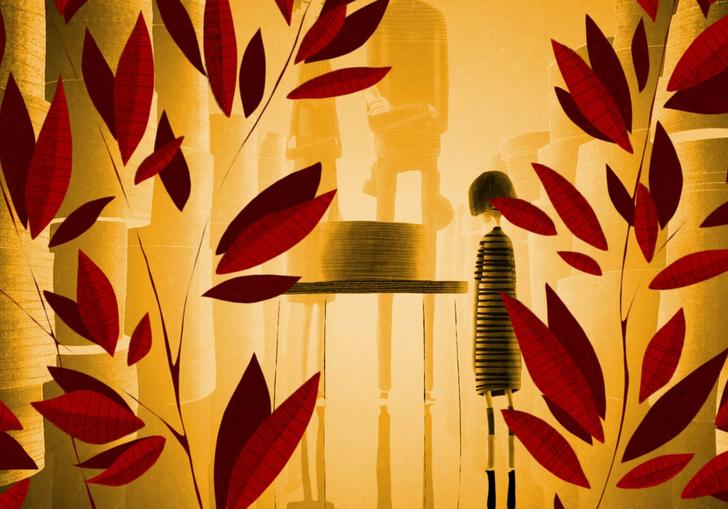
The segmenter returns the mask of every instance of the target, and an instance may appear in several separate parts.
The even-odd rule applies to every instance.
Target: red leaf
[[[682,307],[672,318],[659,329],[650,341],[647,347],[643,359],[639,401],[641,403],[670,381],[679,363],[684,341],[686,325]]]
[[[3,431],[0,435],[0,470],[34,470],[38,468],[34,461],[16,440]]]
[[[728,383],[724,387],[723,393],[718,411],[715,420],[715,427],[723,431],[728,431]]]
[[[144,423],[130,411],[104,395],[97,392],[86,390],[76,390],[49,400],[31,403],[36,410],[57,427],[73,437],[88,443],[97,444],[112,442],[137,431],[143,427]]]
[[[61,224],[56,230],[49,242],[49,248],[57,246],[72,240],[78,237],[94,225],[98,217],[106,206],[109,203],[115,198],[111,196],[90,201],[82,205],[70,214]]]
[[[86,28],[82,58],[82,69],[83,79],[88,93],[94,106],[104,121],[112,135],[116,137],[114,125],[114,98],[115,78],[113,73],[90,32]]]
[[[621,462],[626,462],[639,457],[652,451],[663,445],[676,436],[692,421],[708,397],[716,382],[725,360],[728,350],[724,350],[688,375],[670,389],[650,408],[628,443]]]
[[[547,166],[536,163],[531,163],[534,169],[547,193],[552,204],[564,223],[574,235],[598,249],[607,250],[607,241],[594,211],[588,202],[575,186],[557,172]]]
[[[308,235],[318,223],[329,206],[336,192],[334,190],[286,209],[268,214],[255,222],[238,236],[219,262],[216,273],[223,274],[247,269],[262,263],[283,253],[295,245]]]
[[[126,401],[110,387],[99,380],[91,376],[79,371],[60,367],[49,366],[48,370],[55,381],[63,391],[68,393],[79,390],[85,390],[94,392],[102,395],[113,401],[130,412],[131,409]]]
[[[23,426],[11,410],[0,400],[0,432],[3,432],[13,430],[22,430]]]
[[[245,444],[236,460],[230,476],[227,498],[228,507],[248,507],[273,481],[283,468],[302,438],[312,414],[316,401],[320,375],[317,373],[303,385],[261,423]]]
[[[547,214],[537,207],[524,200],[516,198],[495,198],[490,201],[493,206],[497,209],[513,224],[534,233],[550,236],[556,235],[556,229],[554,224]]]
[[[632,153],[632,149],[624,122],[617,104],[597,75],[587,65],[579,55],[569,48],[557,42],[552,40],[552,44],[558,65],[568,88],[572,95],[577,106],[584,116],[593,126],[626,151]]]
[[[159,175],[162,182],[167,192],[177,208],[182,212],[189,198],[191,190],[191,183],[190,172],[183,151],[179,150],[167,166],[163,169]],[[155,142],[155,151],[176,139],[168,119],[166,112],[163,112],[159,122]]]
[[[373,34],[380,23],[388,6],[389,0],[376,0],[371,3],[352,13],[343,20],[343,25],[330,42],[322,49],[306,59],[306,62],[311,62],[327,60],[348,54],[362,46]]]
[[[234,465],[244,446],[252,434],[271,413],[271,403],[265,379],[257,359],[254,354],[228,403],[222,418],[217,436],[214,463],[215,500],[218,507],[226,507],[229,486]]]
[[[703,222],[700,226],[703,228],[708,227],[722,226],[728,224],[728,202],[726,202],[711,213]]]
[[[237,277],[219,284],[206,292],[203,296],[225,301],[240,303],[254,303],[270,299],[285,293],[289,289],[301,278],[297,276],[257,275]]]
[[[79,335],[87,339],[92,340],[91,335],[84,325],[76,302],[66,297],[44,290],[44,296],[58,318],[59,318],[70,328]]]
[[[213,95],[224,114],[229,117],[232,111],[237,75],[237,51],[235,31],[232,13],[228,0],[207,0],[205,5],[204,18],[203,46],[208,75]]]
[[[576,421],[566,412],[546,397],[542,396],[548,407],[551,413],[554,417],[565,429],[578,438],[591,445],[592,443],[592,436]]]
[[[624,489],[638,489],[652,487],[666,482],[674,477],[685,468],[695,454],[690,453],[688,454],[674,454],[659,456],[643,463],[639,465],[623,476],[617,484],[617,487]]]
[[[501,411],[509,429],[523,444],[536,461],[553,474],[564,481],[586,488],[590,486],[577,457],[575,452],[566,440],[554,429],[549,424],[537,417],[521,411],[503,409]]]
[[[624,71],[615,51],[609,41],[592,18],[586,15],[586,24],[587,48],[592,69],[611,95],[618,107],[627,131],[631,132],[632,120],[632,107],[629,86]]]
[[[707,17],[709,12],[710,6],[717,0],[697,0],[705,17]]]
[[[320,12],[322,14],[327,12],[331,9],[333,9],[343,5],[344,6],[354,2],[354,0],[324,0],[324,2]]]
[[[554,497],[554,509],[565,509],[563,505],[563,504],[558,496],[558,494],[555,494]]]
[[[77,299],[80,316],[93,341],[113,356],[119,336],[119,313],[117,299],[112,285],[104,273],[84,252],[79,250],[78,257],[77,290]]]
[[[332,8],[321,11],[320,15],[305,35],[300,45],[294,61],[297,64],[315,55],[329,44],[339,32],[344,24],[346,16],[346,4],[342,4]]]
[[[279,180],[261,192],[242,209],[229,225],[221,237],[216,251],[218,255],[226,252],[243,231],[264,216],[299,204],[314,198],[320,183],[321,171],[321,164],[317,163],[302,170],[297,171]]]
[[[154,63],[151,42],[144,18],[141,12],[134,28],[122,52],[117,69],[114,90],[114,116],[116,132],[123,163],[127,164],[142,138],[146,129],[151,108],[154,90]]]
[[[642,252],[647,262],[651,262],[653,257],[658,233],[658,220],[656,208],[649,190],[644,185],[640,183],[637,189],[634,222],[634,226],[635,236]]]
[[[548,325],[551,330],[582,373],[590,391],[600,417],[605,419],[606,411],[606,401],[604,376],[599,360],[589,339],[579,323],[554,290],[546,283],[547,311]]]
[[[527,368],[535,384],[547,398],[566,412],[594,437],[602,442],[604,437],[597,407],[586,380],[582,372],[555,334],[544,325],[539,318],[520,302],[502,292],[501,297],[506,306]]]
[[[305,99],[334,97],[354,93],[370,87],[379,82],[389,71],[392,67],[352,67],[332,71],[312,79],[300,85],[288,94],[288,99]]]
[[[59,78],[54,97],[40,133],[28,169],[25,193],[25,199],[28,210],[28,220],[32,238],[37,237],[52,220],[62,203],[70,182],[72,166],[72,151],[71,128],[62,79]]]
[[[15,483],[9,488],[0,494],[0,509],[21,509],[29,491],[30,483],[30,479],[27,478]]]
[[[723,494],[728,488],[728,452],[723,452],[708,462],[693,476],[684,489],[681,495],[683,499],[697,498],[703,496]]]
[[[699,84],[689,88],[678,90],[665,104],[665,108],[672,109],[694,113],[709,114],[717,114],[728,113],[728,94],[724,93],[728,85],[728,69],[719,74]]]
[[[65,6],[63,13],[65,22],[69,23],[70,21],[77,12],[88,0],[64,0]]]
[[[655,21],[659,7],[659,0],[638,0],[638,2],[653,21]]]
[[[674,262],[657,274],[649,285],[650,289],[662,290],[680,288],[704,281],[728,271],[728,249],[717,249],[704,251],[687,255]]]
[[[162,452],[166,441],[164,437],[158,436],[152,436],[139,439],[129,443],[123,444],[101,454],[106,456],[102,459],[105,463],[111,456],[110,452],[117,455],[110,466],[102,473],[87,480],[88,483],[110,486],[123,486],[139,478],[155,464]]]
[[[586,273],[598,276],[602,276],[602,271],[598,263],[592,258],[585,254],[571,251],[558,251],[559,256],[567,263],[574,268]]]
[[[294,0],[275,0],[276,3],[287,24],[289,25],[291,24]]]
[[[157,5],[163,23],[173,40],[191,64],[204,75],[206,74],[202,61],[197,35],[190,17],[184,6],[180,0],[156,0]]]
[[[665,228],[677,209],[682,191],[683,183],[683,176],[680,162],[672,142],[660,122],[657,122],[655,136],[650,163],[649,174],[649,188],[653,198],[661,228]]]
[[[240,70],[240,91],[245,118],[249,117],[259,105],[264,95],[266,78],[266,61],[264,45],[260,28],[249,42],[243,55]]]
[[[142,318],[135,328],[131,336],[127,358],[127,365],[130,366],[136,363],[145,357],[151,349],[152,345],[152,333],[149,315],[147,312]]]
[[[184,136],[181,136],[157,149],[144,160],[139,167],[135,175],[135,184],[138,184],[162,172],[171,162],[177,155],[184,140]]]
[[[668,91],[680,90],[692,87],[718,75],[728,68],[728,18],[723,16],[697,36],[684,53],[676,65],[667,86]]]
[[[629,225],[633,225],[635,208],[634,200],[621,181],[609,165],[606,165],[608,193],[613,204],[618,213],[622,216]]]
[[[68,2],[68,0],[55,0],[55,4],[58,11],[60,15],[63,15],[65,11],[66,5]]]
[[[0,138],[0,163],[12,201],[21,224],[25,227],[27,223],[27,211],[25,193],[28,169],[35,147],[35,133],[23,98],[12,73],[10,73],[0,108],[0,130],[3,134]]]
[[[559,87],[555,87],[555,92],[558,100],[564,112],[571,121],[578,127],[587,134],[597,139],[605,141],[611,141],[610,139],[590,123],[584,116],[574,100],[571,94],[565,90]]]
[[[645,28],[643,20],[640,17],[640,21],[634,33],[631,45],[631,51],[633,66],[635,70],[639,92],[643,91],[649,77],[650,68],[649,49]]]

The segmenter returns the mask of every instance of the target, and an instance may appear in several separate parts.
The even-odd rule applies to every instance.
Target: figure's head
[[[489,212],[496,212],[496,209],[491,205],[490,201],[495,198],[515,198],[516,196],[511,180],[506,173],[499,171],[486,171],[479,175],[471,184],[469,190],[469,200],[471,215],[476,216]]]

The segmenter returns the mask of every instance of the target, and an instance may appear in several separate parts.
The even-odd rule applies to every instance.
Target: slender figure
[[[469,203],[472,216],[482,216],[486,225],[493,227],[480,241],[474,275],[474,291],[473,358],[477,393],[485,397],[487,409],[488,436],[487,440],[488,460],[486,473],[488,482],[487,509],[496,508],[496,487],[494,463],[495,433],[493,398],[506,395],[508,409],[513,409],[513,393],[521,387],[521,356],[507,310],[500,296],[502,292],[514,297],[516,284],[514,256],[511,241],[499,226],[501,215],[491,204],[491,199],[503,197],[516,197],[510,178],[501,171],[486,171],[474,180],[469,189]],[[513,433],[508,433],[509,464],[507,504],[508,509],[516,508],[514,441]]]

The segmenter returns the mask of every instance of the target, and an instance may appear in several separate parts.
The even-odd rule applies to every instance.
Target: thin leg
[[[516,505],[516,485],[515,462],[514,435],[509,429],[508,436],[509,466],[508,483],[507,508],[510,509],[515,509]],[[513,411],[513,401],[512,392],[509,388],[506,393],[508,404],[508,409]]]
[[[487,447],[488,460],[486,473],[488,481],[487,509],[495,509],[496,505],[496,488],[494,468],[495,446],[495,431],[493,405],[492,396],[490,391],[485,391],[488,430]]]

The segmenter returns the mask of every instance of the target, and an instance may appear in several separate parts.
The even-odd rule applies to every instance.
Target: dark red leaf
[[[618,106],[601,80],[576,52],[552,39],[552,44],[557,63],[566,84],[578,108],[586,119],[600,132],[629,153],[633,152],[629,139],[628,133]]]
[[[637,458],[658,448],[676,436],[691,422],[703,405],[712,391],[725,361],[728,350],[724,350],[688,375],[670,389],[650,408],[627,444],[622,460],[624,462]]]
[[[162,182],[167,192],[177,208],[182,212],[189,198],[191,190],[191,181],[190,172],[183,151],[179,150],[168,165],[163,169],[159,175]],[[166,112],[163,112],[159,122],[155,142],[155,150],[159,150],[163,146],[175,140],[176,138],[169,122]]]
[[[642,402],[670,381],[677,367],[682,351],[685,335],[686,326],[684,313],[682,307],[672,318],[659,329],[650,341],[643,357],[639,402]]]
[[[567,263],[574,268],[586,273],[598,276],[602,276],[602,271],[598,263],[592,258],[585,254],[571,251],[558,251],[559,256]]]
[[[697,0],[705,17],[707,17],[709,12],[710,6],[717,0]]]
[[[548,326],[582,373],[590,391],[600,417],[605,419],[606,411],[606,401],[604,375],[599,360],[589,339],[579,323],[554,290],[546,283],[547,311]]]
[[[17,215],[22,225],[27,226],[27,211],[25,193],[28,169],[35,147],[35,135],[32,123],[23,98],[12,73],[10,73],[0,108],[0,130],[3,134],[0,138],[0,162],[8,189]]]
[[[531,163],[534,169],[547,193],[552,204],[564,223],[575,236],[595,247],[604,250],[608,248],[607,242],[594,210],[588,202],[575,186],[557,172],[547,166],[536,163]]]
[[[339,32],[344,24],[346,16],[346,4],[342,4],[333,8],[322,10],[318,18],[305,35],[300,45],[295,58],[295,63],[299,63],[315,55],[329,44]]]
[[[139,167],[135,175],[135,184],[138,184],[162,172],[171,162],[177,155],[184,140],[184,136],[181,136],[157,149],[144,160]]]
[[[625,220],[629,225],[633,225],[635,206],[633,198],[624,186],[622,182],[609,165],[606,165],[607,181],[608,192],[611,200],[616,210]]]
[[[34,470],[38,468],[35,462],[27,453],[17,441],[8,434],[4,432],[0,432],[0,470]]]
[[[667,86],[667,91],[674,91],[689,88],[699,84],[725,71],[728,67],[728,18],[723,16],[697,36],[683,54],[674,69]]]
[[[87,480],[88,483],[110,486],[123,486],[139,478],[154,465],[163,451],[166,439],[161,436],[152,436],[139,439],[129,443],[118,446],[101,454],[106,454],[114,452],[118,454],[109,467],[102,473]],[[104,463],[110,457],[104,457]]]
[[[145,21],[141,12],[134,28],[122,52],[117,69],[114,90],[114,116],[116,132],[123,163],[127,164],[142,138],[146,129],[151,108],[154,90],[154,63],[151,42]]]
[[[624,489],[638,489],[656,486],[665,482],[671,479],[684,469],[694,456],[694,454],[691,453],[687,454],[674,454],[659,456],[643,463],[633,469],[623,476],[617,484],[617,487]]]
[[[151,349],[152,345],[152,333],[149,315],[147,312],[142,318],[135,328],[131,336],[127,358],[127,365],[130,366],[136,363],[145,357]]]
[[[27,207],[29,227],[33,238],[37,237],[51,221],[61,206],[70,182],[72,166],[72,148],[71,129],[66,99],[62,79],[59,78],[54,97],[40,133],[28,169],[25,193],[25,200]]]
[[[137,431],[143,427],[144,423],[130,411],[104,395],[97,392],[86,390],[76,390],[49,400],[31,403],[36,410],[57,427],[73,437],[88,443],[101,444],[114,441]]]
[[[266,382],[256,356],[253,355],[238,385],[228,403],[222,418],[217,436],[215,452],[214,467],[215,498],[217,507],[226,507],[229,485],[234,465],[244,446],[253,433],[265,419],[271,415],[271,402]]]
[[[704,228],[709,227],[722,226],[728,224],[728,202],[726,202],[711,213],[703,222],[700,226]]]
[[[605,440],[596,404],[583,373],[566,350],[563,343],[556,336],[535,314],[519,301],[502,292],[501,297],[506,306],[526,365],[534,383],[547,398],[566,412],[600,442]]]
[[[289,25],[291,24],[294,0],[275,0],[276,3],[287,24]]]
[[[723,431],[728,431],[728,404],[725,397],[728,392],[728,384],[726,384],[718,411],[715,420],[715,427]]]
[[[505,218],[514,225],[534,233],[550,236],[556,235],[556,229],[553,222],[546,213],[534,205],[524,200],[516,198],[496,198],[491,200],[491,204],[502,213]]]
[[[204,19],[203,45],[205,58],[211,89],[217,103],[225,115],[229,117],[232,111],[233,101],[235,93],[237,73],[237,49],[234,23],[229,0],[207,0],[205,4]]]
[[[655,138],[652,150],[649,172],[649,187],[656,209],[661,228],[665,228],[677,209],[682,191],[683,183],[683,178],[681,165],[673,144],[659,120],[656,127]]]
[[[654,254],[658,232],[658,222],[657,211],[651,193],[644,185],[640,183],[637,189],[634,220],[634,226],[635,236],[642,252],[647,262],[651,262]]]
[[[728,85],[728,69],[719,74],[699,84],[689,88],[678,90],[665,104],[665,108],[672,109],[694,113],[707,114],[719,114],[728,113],[728,94],[724,93]]]
[[[65,7],[63,13],[65,22],[69,23],[70,21],[77,12],[88,0],[65,0]]]
[[[306,99],[336,97],[353,93],[369,88],[379,82],[389,71],[392,67],[352,67],[332,71],[312,79],[300,85],[288,94],[288,99]]]
[[[0,432],[3,432],[13,430],[22,430],[23,426],[11,410],[0,400]]]
[[[632,60],[639,91],[642,92],[646,85],[649,76],[650,68],[649,49],[644,22],[640,17],[639,23],[634,33],[631,45],[631,50]]]
[[[265,419],[250,437],[238,455],[231,473],[227,496],[228,507],[247,507],[259,497],[281,471],[299,443],[306,429],[316,403],[320,374],[317,373],[294,393],[269,416]]]
[[[348,54],[362,46],[373,34],[381,21],[388,6],[389,0],[376,0],[371,3],[352,13],[344,18],[343,25],[330,42],[322,49],[310,57],[306,58],[306,62],[311,62],[327,60]]]
[[[611,141],[606,135],[602,133],[587,120],[579,109],[571,94],[567,91],[559,87],[555,87],[555,92],[558,100],[564,112],[571,121],[578,127],[587,134],[597,139],[605,141]]]
[[[265,90],[266,74],[266,61],[264,45],[260,28],[250,40],[243,55],[240,70],[240,91],[243,107],[245,117],[249,117],[259,105],[262,99]]]
[[[93,226],[106,205],[112,201],[115,197],[111,196],[90,201],[82,205],[70,214],[61,224],[56,230],[49,242],[49,248],[57,246],[76,238]]]
[[[55,0],[56,10],[57,8],[59,15],[63,15],[65,11],[66,5],[68,2],[68,0]]]
[[[218,255],[226,252],[243,231],[264,216],[268,214],[286,209],[314,198],[319,186],[321,174],[321,164],[317,163],[304,169],[295,172],[277,181],[260,193],[244,207],[231,222],[221,237],[216,251]]]
[[[555,494],[554,497],[554,509],[565,509],[563,504],[558,496],[558,494]]]
[[[724,494],[728,489],[728,452],[723,452],[705,464],[692,478],[688,483],[680,496],[685,499],[695,498],[712,495]]]
[[[240,303],[254,303],[270,299],[278,296],[284,293],[301,278],[296,276],[260,275],[237,277],[219,284],[206,292],[203,296],[219,300]]]
[[[76,302],[66,297],[44,290],[44,296],[58,318],[60,318],[68,327],[81,336],[87,339],[91,340],[91,335],[84,325]]]
[[[661,271],[652,281],[649,286],[650,289],[661,290],[680,288],[704,281],[728,271],[728,249],[718,249],[689,254],[677,260]]]
[[[577,456],[570,444],[554,429],[546,422],[537,417],[521,411],[503,409],[501,411],[509,429],[523,444],[536,461],[558,478],[581,487],[590,488],[589,483],[580,464]]]
[[[26,478],[14,484],[0,494],[0,509],[21,509],[29,491],[30,483],[30,479]]]
[[[565,429],[578,438],[591,445],[592,443],[592,436],[576,421],[566,412],[546,397],[542,396],[548,407],[551,413],[554,417]]]
[[[112,284],[103,272],[84,252],[79,250],[78,257],[77,290],[77,299],[79,312],[84,325],[89,332],[93,341],[113,356],[119,336],[119,313],[117,299]]]
[[[655,21],[659,7],[659,0],[637,0],[638,2],[653,21]]]
[[[247,269],[260,264],[285,252],[295,245],[308,235],[318,223],[328,208],[336,192],[334,190],[286,209],[268,214],[255,222],[240,234],[225,253],[219,263],[217,269],[218,275]]]
[[[84,81],[88,93],[94,106],[104,121],[112,135],[116,137],[114,125],[114,98],[115,78],[113,73],[91,34],[87,29],[85,33],[81,67]]]
[[[332,9],[336,8],[340,6],[345,6],[349,4],[354,2],[356,0],[325,0],[321,9],[320,13],[322,14],[327,12]]]
[[[128,404],[119,394],[106,384],[91,376],[79,371],[61,367],[49,366],[48,369],[54,380],[64,392],[68,393],[79,390],[85,390],[95,392],[103,395],[116,403],[130,412],[132,411]]]
[[[589,58],[592,69],[611,95],[619,109],[626,129],[631,133],[632,125],[632,107],[629,86],[622,66],[612,45],[592,18],[586,15],[586,26],[587,46]]]
[[[204,75],[206,74],[202,61],[197,35],[190,17],[184,6],[180,0],[156,0],[157,6],[164,25],[175,43],[192,65]]]

